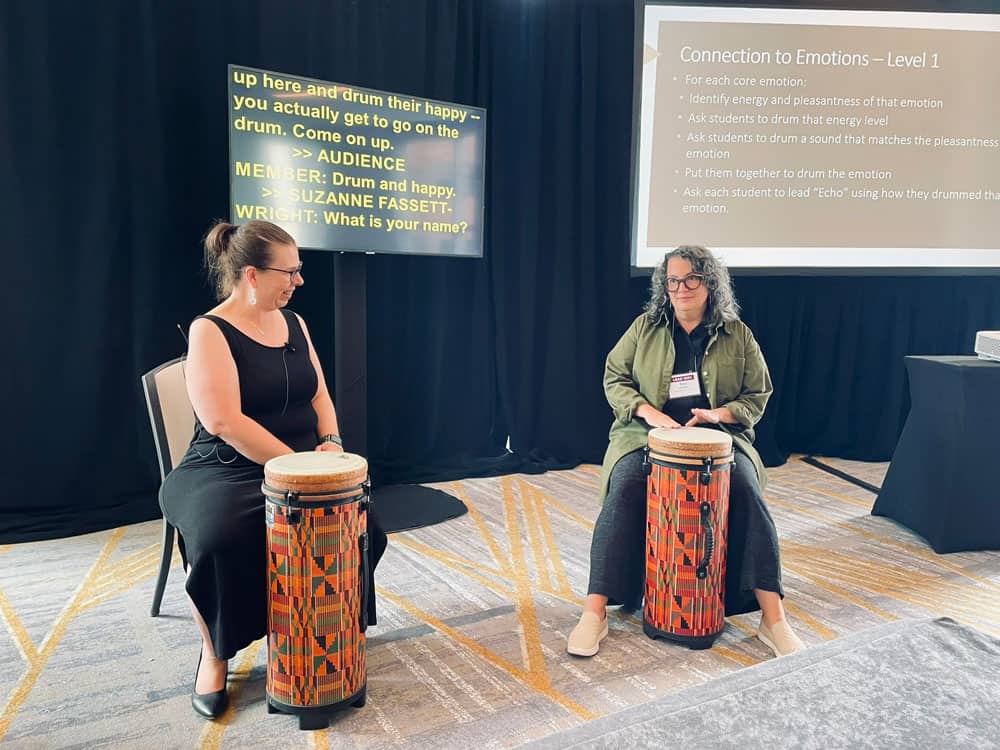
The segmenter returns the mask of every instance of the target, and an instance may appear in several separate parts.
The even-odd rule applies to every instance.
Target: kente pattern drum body
[[[649,432],[646,463],[648,473],[647,486],[646,556],[644,630],[649,637],[669,639],[695,648],[709,648],[724,628],[725,602],[726,539],[730,477],[733,458],[731,436],[720,430],[693,427],[676,429],[657,428]]]
[[[349,705],[364,706],[366,691],[366,635],[368,568],[367,516],[370,503],[366,460],[350,453],[312,452],[278,457],[266,463],[263,489],[266,499],[268,574],[268,612],[267,695],[268,710],[297,714],[302,730],[327,727],[330,712]]]

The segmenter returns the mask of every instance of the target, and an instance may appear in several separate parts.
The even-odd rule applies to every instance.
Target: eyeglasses
[[[288,284],[294,283],[294,279],[297,274],[300,275],[304,264],[300,264],[294,269],[284,269],[272,267],[256,267],[260,270],[269,270],[288,274],[289,278]]]
[[[687,290],[694,290],[699,288],[703,282],[703,275],[691,274],[681,279],[672,277],[668,277],[666,281],[668,292],[675,292],[679,290],[682,283]]]

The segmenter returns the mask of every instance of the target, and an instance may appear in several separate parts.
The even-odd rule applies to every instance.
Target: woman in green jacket
[[[740,319],[727,268],[705,248],[684,245],[668,253],[653,275],[650,301],[608,355],[604,380],[605,392],[615,416],[602,469],[601,492],[604,503],[592,539],[590,580],[582,617],[568,638],[567,652],[580,656],[594,656],[607,632],[606,605],[616,603],[635,609],[643,599],[646,479],[642,464],[648,430],[655,427],[672,428],[695,425],[724,430],[733,436],[735,460],[731,476],[726,585],[726,615],[762,610],[757,637],[779,656],[799,650],[804,646],[788,625],[783,608],[777,532],[761,495],[766,473],[753,444],[753,428],[762,415],[772,387],[766,363],[749,328]]]

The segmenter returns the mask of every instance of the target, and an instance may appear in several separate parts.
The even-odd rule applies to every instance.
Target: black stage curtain
[[[509,3],[495,30],[512,44],[508,49],[497,49],[497,72],[503,60],[509,70],[494,77],[495,107],[491,112],[494,152],[507,158],[502,170],[493,162],[490,230],[497,327],[498,372],[502,401],[509,419],[512,450],[529,460],[553,468],[601,458],[611,417],[601,386],[605,356],[634,313],[629,293],[630,160],[634,15],[628,3]]]
[[[363,86],[479,105],[488,104],[485,51],[492,46],[484,20],[489,3],[460,0],[393,0],[389,2],[236,2],[191,0],[163,3],[130,0],[91,5],[15,0],[0,5],[0,150],[9,189],[3,202],[5,266],[11,269],[11,294],[3,295],[13,327],[14,382],[4,389],[8,465],[0,498],[0,542],[80,533],[156,516],[159,479],[139,374],[184,351],[181,327],[214,303],[200,270],[200,239],[212,219],[228,215],[227,64],[234,63]],[[498,402],[489,265],[486,261],[385,257],[369,259],[370,444],[373,473],[391,477],[459,470],[465,461],[504,454],[507,431]],[[306,283],[292,305],[305,316],[333,389],[333,255],[304,250]]]
[[[381,481],[417,481],[512,470],[531,471],[601,459],[611,416],[600,387],[605,354],[641,306],[647,280],[628,277],[633,4],[630,0],[342,0],[334,2],[120,1],[86,5],[41,0],[8,0],[0,6],[0,156],[4,169],[4,308],[11,332],[3,387],[4,465],[0,495],[0,543],[81,533],[157,516],[158,472],[138,375],[184,351],[181,327],[213,303],[199,270],[201,234],[228,210],[226,64],[234,63],[488,108],[486,259],[368,258],[369,460]],[[997,327],[998,283],[991,278],[747,278],[738,279],[738,295],[770,361],[778,391],[760,432],[765,456],[778,463],[786,450],[888,459],[906,409],[902,354],[969,352],[974,329]],[[304,315],[333,387],[333,257],[305,250],[306,281],[293,306]]]
[[[1000,279],[994,276],[965,277],[957,276],[761,277],[747,276],[734,279],[746,322],[753,328],[768,362],[775,391],[758,431],[757,444],[769,465],[781,463],[789,451],[872,461],[889,461],[910,406],[903,359],[908,354],[973,354],[975,331],[996,328],[1000,317]]]

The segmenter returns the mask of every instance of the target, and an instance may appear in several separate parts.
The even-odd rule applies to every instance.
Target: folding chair
[[[194,430],[195,416],[187,395],[183,368],[184,358],[180,357],[162,364],[141,377],[157,453],[162,481],[172,469],[182,458],[188,447]],[[151,616],[158,616],[172,559],[175,531],[174,527],[164,518],[161,560],[151,610]]]

